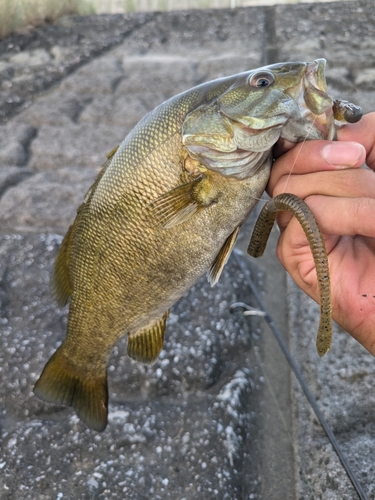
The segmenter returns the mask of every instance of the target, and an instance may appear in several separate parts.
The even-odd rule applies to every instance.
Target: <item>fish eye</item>
[[[252,87],[258,88],[262,88],[270,86],[274,81],[275,80],[274,76],[271,72],[265,71],[261,71],[263,72],[256,73],[249,78],[249,85]]]

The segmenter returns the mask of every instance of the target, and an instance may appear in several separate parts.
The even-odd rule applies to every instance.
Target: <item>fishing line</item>
[[[309,127],[303,140],[299,143],[297,144],[300,144],[300,147],[295,158],[287,177],[282,193],[286,193],[286,188],[292,173],[294,167],[297,161],[302,150],[304,144],[307,140],[309,134],[313,127],[317,117],[315,114],[313,121]],[[266,202],[269,200],[262,198],[258,198],[254,196],[251,197],[257,201],[261,201]]]
[[[314,117],[313,121],[307,130],[305,138],[299,143],[300,147],[295,158],[287,177],[282,193],[286,193],[286,188],[292,173],[294,167],[297,161],[305,143],[307,140],[309,134],[313,127],[317,117],[315,114]]]
[[[271,379],[263,367],[264,363],[259,352],[259,348],[251,342],[255,356],[265,381],[265,383],[268,389],[280,420],[283,424],[285,435],[286,435],[291,446],[294,450],[294,442],[284,415],[284,412],[279,404],[278,398],[275,393]],[[256,308],[254,308],[243,302],[235,302],[230,307],[231,313],[237,308],[241,308],[245,310],[241,313],[245,316],[252,316],[265,317],[267,313]],[[301,463],[298,456],[295,457],[299,464],[301,474],[309,490],[310,496],[313,495],[312,487],[303,463]]]
[[[254,295],[259,307],[264,314],[264,317],[283,353],[316,415],[322,426],[346,472],[360,500],[369,500],[350,465],[342,451],[330,427],[324,417],[300,370],[289,351],[273,319],[267,310],[256,287],[251,278],[250,273],[243,261],[243,253],[237,249],[234,249],[233,256],[237,264],[244,276],[245,281]]]

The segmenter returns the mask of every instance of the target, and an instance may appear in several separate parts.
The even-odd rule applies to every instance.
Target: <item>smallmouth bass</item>
[[[70,304],[66,339],[47,363],[34,389],[36,395],[49,402],[72,406],[81,420],[91,429],[102,431],[106,428],[108,407],[107,362],[114,345],[123,335],[128,334],[128,356],[143,363],[155,363],[163,346],[163,338],[170,307],[206,272],[212,286],[217,282],[234,246],[239,230],[265,189],[272,164],[272,147],[280,138],[293,142],[309,139],[333,139],[335,135],[335,118],[343,123],[349,118],[345,106],[338,103],[335,111],[333,100],[327,95],[324,73],[325,61],[320,59],[310,63],[296,62],[276,64],[202,84],[168,100],[146,116],[108,157],[99,175],[87,193],[74,222],[63,239],[56,261],[53,276],[54,293],[61,305]]]

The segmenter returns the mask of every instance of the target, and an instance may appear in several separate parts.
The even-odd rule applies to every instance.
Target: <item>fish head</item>
[[[319,59],[311,63],[300,62],[282,63],[272,65],[257,69],[249,72],[244,82],[239,81],[230,89],[216,100],[221,113],[235,124],[241,124],[255,131],[259,131],[271,128],[281,128],[281,137],[289,133],[283,130],[289,122],[296,122],[296,137],[292,137],[296,143],[308,134],[308,138],[327,138],[334,128],[334,123],[332,109],[333,101],[327,94],[327,90],[324,72],[326,63],[325,59]]]
[[[294,101],[297,104],[300,117],[296,114],[284,125],[279,138],[285,139],[291,142],[299,142],[303,140],[320,139],[332,140],[334,138],[336,129],[333,108],[333,100],[327,93],[327,86],[325,76],[326,59],[318,59],[310,63],[299,63],[305,67],[303,68],[300,81],[294,86],[290,86],[284,90]]]
[[[335,122],[332,109],[333,101],[327,93],[325,77],[325,59],[318,59],[312,63],[298,62],[279,63],[236,75],[232,79],[229,86],[218,96],[189,113],[185,119],[182,130],[182,140],[189,154],[207,167],[223,174],[241,179],[251,176],[266,162],[270,163],[273,145],[280,139],[296,143],[303,140],[318,139],[332,139],[335,134]]]

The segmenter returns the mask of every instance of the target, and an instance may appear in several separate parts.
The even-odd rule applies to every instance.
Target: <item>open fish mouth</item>
[[[335,135],[335,123],[332,108],[333,104],[333,100],[327,93],[327,86],[325,76],[326,59],[318,59],[309,63],[305,63],[305,70],[300,82],[296,87],[286,90],[297,103],[304,121],[311,124],[310,128],[305,126],[306,135],[302,138],[300,136],[293,138],[286,129],[286,134],[281,133],[281,138],[286,139],[292,142],[298,142],[302,139],[325,139],[332,140]]]
[[[318,59],[311,63],[307,63],[305,74],[303,81],[305,102],[312,112],[319,115],[327,111],[332,105],[332,99],[327,94],[327,88],[325,76],[326,59]]]
[[[326,59],[317,59],[312,62],[287,62],[275,64],[239,74],[233,84],[212,100],[203,103],[187,115],[182,126],[182,141],[190,156],[209,169],[239,179],[243,179],[255,173],[266,160],[275,144],[279,145],[286,141],[293,144],[307,140],[331,140],[335,138],[336,131],[333,100],[327,93],[325,74]],[[350,111],[348,105],[344,118]]]

